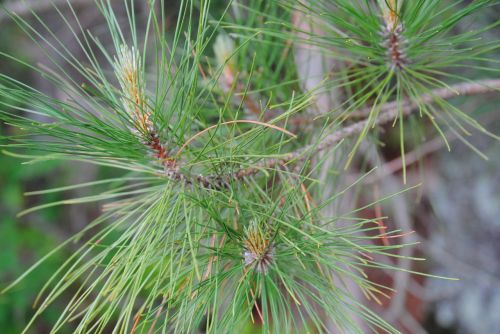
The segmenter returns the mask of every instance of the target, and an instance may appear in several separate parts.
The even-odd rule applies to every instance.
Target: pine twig
[[[448,88],[443,88],[435,90],[430,94],[423,95],[419,101],[422,104],[428,104],[433,102],[437,97],[446,100],[456,97],[477,95],[494,92],[495,91],[500,91],[500,80],[496,79],[486,79],[474,82],[467,82],[453,85]],[[357,111],[355,111],[349,114],[349,119],[357,118],[360,119],[367,117],[373,109],[370,107],[365,107]],[[380,113],[382,113],[396,109],[399,103],[394,101],[384,104],[380,109]],[[402,103],[403,110],[410,108],[414,109],[418,106],[413,102],[412,104],[408,99]]]
[[[305,154],[309,152],[314,155],[331,147],[342,140],[353,136],[362,132],[364,128],[368,125],[369,119],[365,119],[339,129],[333,133],[324,137],[319,143],[311,144],[284,155],[283,157],[269,159],[259,163],[255,166],[241,169],[234,173],[222,175],[199,175],[195,176],[183,174],[179,168],[166,171],[166,175],[173,180],[185,182],[190,185],[197,184],[205,188],[219,189],[227,186],[231,180],[239,180],[256,174],[265,169],[271,169],[278,166],[283,166],[293,161],[299,161],[304,160],[311,155]],[[485,94],[495,92],[500,92],[500,79],[486,79],[478,81],[457,84],[449,87],[435,90],[428,94],[422,95],[418,101],[408,98],[401,102],[392,101],[381,106],[380,113],[374,123],[374,125],[382,125],[393,121],[398,116],[401,108],[403,116],[408,116],[422,104],[430,104],[438,98],[443,99],[449,99],[460,96],[468,96]],[[367,116],[372,109],[370,108],[365,108],[356,113],[357,116]]]
[[[402,115],[407,116],[417,109],[419,104],[429,104],[436,100],[436,98],[449,99],[459,96],[465,96],[478,95],[500,91],[500,80],[490,80],[492,79],[474,82],[457,84],[448,88],[438,89],[429,94],[422,95],[418,102],[413,100],[407,99],[401,103],[395,101],[387,103],[381,107],[379,117],[374,121],[374,125],[382,125],[393,121],[398,116],[400,108],[402,109]],[[284,165],[295,160],[303,160],[307,157],[305,153],[313,150],[313,155],[333,146],[335,144],[342,140],[355,135],[361,133],[368,124],[369,120],[365,119],[340,129],[333,133],[323,138],[318,144],[310,145],[289,153],[278,159],[270,159],[263,162],[254,167],[242,169],[233,174],[234,178],[239,179],[256,174],[263,169],[269,169],[280,165]],[[370,109],[366,108],[359,112],[367,116]]]

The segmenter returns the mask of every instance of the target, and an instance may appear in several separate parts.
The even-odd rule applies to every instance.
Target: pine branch
[[[419,101],[422,104],[429,104],[436,100],[437,97],[445,100],[456,97],[477,95],[494,92],[500,90],[500,80],[496,79],[485,79],[474,82],[467,82],[453,85],[448,88],[437,89],[430,94],[423,95]],[[360,110],[350,113],[349,118],[364,118],[368,116],[373,109],[370,107],[365,107]],[[389,102],[380,107],[380,113],[382,113],[396,109],[398,102]],[[405,110],[409,108],[413,110],[418,106],[407,99],[402,104],[402,108]]]
[[[325,137],[318,144],[312,144],[289,153],[283,157],[278,159],[268,159],[252,167],[241,169],[235,173],[223,175],[210,175],[206,176],[200,175],[194,176],[185,174],[179,169],[166,170],[167,176],[173,180],[185,182],[190,185],[197,184],[205,188],[221,189],[227,186],[231,180],[239,180],[256,174],[261,170],[274,168],[278,166],[283,166],[294,161],[300,161],[331,147],[342,140],[353,136],[362,132],[369,122],[368,118],[339,129],[333,133]],[[430,104],[437,99],[449,99],[461,96],[469,96],[485,94],[500,91],[500,80],[496,79],[486,79],[481,81],[462,83],[450,86],[447,88],[438,89],[429,94],[422,95],[418,101],[408,98],[400,102],[395,101],[386,103],[380,107],[380,113],[373,125],[382,125],[393,121],[398,116],[401,108],[403,116],[408,116],[422,104]],[[366,118],[373,109],[367,107],[355,113],[357,117],[364,116]],[[305,154],[312,151],[311,155]]]
[[[374,121],[374,125],[382,125],[393,121],[398,116],[399,112],[398,103],[404,116],[408,116],[417,108],[419,104],[429,104],[436,100],[436,98],[449,99],[459,96],[465,96],[478,95],[500,91],[500,80],[487,80],[453,85],[448,88],[438,89],[429,94],[422,95],[418,102],[413,100],[407,99],[402,102],[391,102],[387,103],[381,107],[379,117]],[[279,159],[271,159],[263,162],[254,167],[242,169],[235,173],[233,177],[239,179],[256,174],[263,169],[269,169],[278,166],[282,166],[294,160],[303,160],[307,157],[306,152],[313,151],[313,155],[331,147],[336,143],[344,139],[355,135],[361,133],[370,120],[366,119],[343,128],[323,138],[318,144],[306,146],[288,154]],[[359,113],[367,116],[372,109],[367,108],[360,111]]]

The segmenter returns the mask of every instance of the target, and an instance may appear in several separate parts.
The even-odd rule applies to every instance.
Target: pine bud
[[[271,240],[271,236],[269,232],[264,230],[254,221],[252,221],[245,231],[244,250],[244,261],[246,266],[253,266],[258,273],[266,274],[274,261],[275,255],[275,247]]]
[[[122,102],[125,109],[136,123],[135,126],[139,131],[146,132],[151,125],[149,112],[145,111],[146,105],[146,98],[144,90],[144,84],[143,80],[140,55],[137,49],[133,47],[131,49],[126,45],[122,45],[115,59],[114,68],[115,74],[122,90]]]
[[[379,0],[379,4],[381,8],[383,15],[384,20],[386,24],[387,31],[392,31],[397,28],[399,14],[403,0]]]

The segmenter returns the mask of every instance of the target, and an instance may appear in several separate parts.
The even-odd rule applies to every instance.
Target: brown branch
[[[417,109],[419,105],[432,103],[438,99],[449,99],[461,96],[468,96],[484,94],[495,92],[500,92],[500,80],[484,80],[475,82],[457,84],[449,87],[435,90],[428,94],[422,95],[419,100],[410,99],[406,99],[401,102],[394,101],[385,104],[380,108],[380,112],[376,120],[369,124],[368,118],[339,129],[331,134],[326,136],[317,143],[308,145],[295,151],[289,153],[279,158],[272,158],[261,162],[251,167],[241,169],[234,173],[222,175],[195,176],[193,177],[185,176],[178,170],[167,172],[168,176],[176,180],[182,180],[190,184],[196,183],[206,188],[223,188],[232,180],[237,180],[254,175],[265,169],[271,169],[278,166],[283,166],[294,161],[300,161],[331,147],[342,140],[360,133],[364,130],[366,126],[377,125],[382,125],[393,121],[399,114],[401,109],[403,116],[407,116]],[[366,108],[359,111],[359,113],[367,116],[372,109]]]
[[[386,162],[381,166],[377,175],[371,176],[366,178],[365,182],[366,184],[373,183],[397,172],[404,168],[407,168],[413,164],[417,162],[424,157],[434,152],[439,150],[446,145],[445,141],[441,137],[437,137],[424,143],[419,147],[409,153],[405,154],[404,163],[403,162],[403,158],[401,157],[396,158],[388,162]],[[456,137],[453,133],[448,135],[453,138],[450,139],[456,139]]]
[[[446,143],[440,135],[435,138],[422,144],[412,151],[406,154],[404,160],[402,157],[398,157],[390,161],[383,164],[379,169],[377,175],[371,175],[364,180],[365,184],[373,183],[397,172],[404,168],[407,168],[429,155],[441,149],[446,146]],[[487,117],[481,117],[479,120],[483,126],[498,120],[500,115],[496,114],[497,115],[488,114]],[[450,143],[458,138],[457,134],[450,131],[451,132],[445,133],[448,143]]]

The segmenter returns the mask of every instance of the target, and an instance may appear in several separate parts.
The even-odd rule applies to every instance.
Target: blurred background
[[[384,205],[384,210],[392,217],[389,226],[416,231],[416,239],[421,243],[410,250],[411,254],[426,257],[428,261],[410,269],[416,269],[435,275],[460,278],[460,282],[425,278],[409,274],[373,273],[373,279],[394,286],[400,292],[378,310],[384,318],[395,324],[405,333],[493,333],[500,332],[500,145],[491,138],[474,134],[471,141],[490,158],[486,162],[460,141],[453,141],[453,152],[448,152],[439,138],[430,137],[422,147],[410,152],[417,162],[409,167],[410,183],[423,183],[417,194],[403,195]],[[20,275],[32,264],[99,215],[100,209],[98,204],[53,207],[18,218],[16,216],[20,211],[40,204],[88,195],[84,189],[38,196],[24,196],[26,192],[91,181],[115,173],[105,168],[82,164],[47,162],[32,165],[22,164],[24,160],[2,154],[0,156],[0,288]],[[0,295],[0,334],[19,333],[32,315],[34,298],[47,280],[76,245],[71,244],[48,260],[11,291]],[[4,12],[0,12],[0,51],[40,66],[46,62],[46,57],[15,25]],[[66,0],[5,1],[0,2],[28,20],[30,8],[36,10],[69,49],[79,50],[77,43],[60,20],[51,20],[55,15],[50,2],[59,3],[62,11]],[[500,129],[499,95],[454,101],[467,113],[474,114],[492,132],[498,134]],[[0,57],[0,73],[11,75],[52,96],[61,97],[62,93],[32,72]],[[394,143],[389,142],[382,154],[387,159],[382,168],[389,189],[403,189],[397,158],[390,149],[398,146],[398,138],[394,136]],[[82,24],[97,30],[105,25],[91,0],[71,0]],[[47,333],[71,296],[67,295],[43,315],[29,333]],[[480,23],[482,27],[500,20],[500,12],[489,11],[463,22],[463,30]],[[167,1],[167,15],[175,27],[177,5],[176,1]],[[15,135],[16,131],[5,124],[0,124],[0,136]],[[485,38],[500,39],[500,30],[489,31]],[[139,0],[136,9],[139,16],[145,9]],[[472,78],[481,74],[469,73]]]

